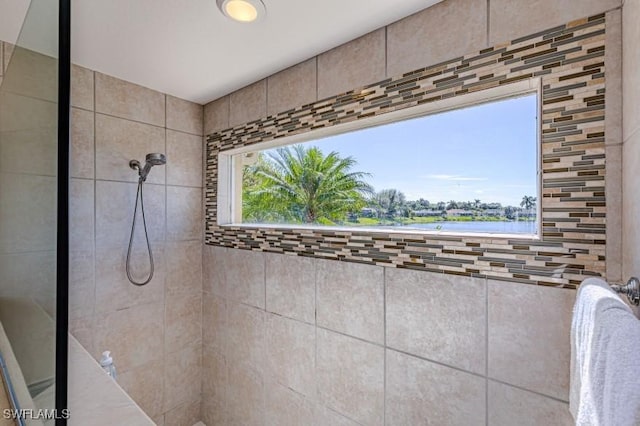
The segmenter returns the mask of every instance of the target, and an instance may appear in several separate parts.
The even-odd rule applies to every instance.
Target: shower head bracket
[[[137,160],[130,160],[129,163],[129,167],[134,170],[140,170],[140,165],[141,165],[139,161]]]

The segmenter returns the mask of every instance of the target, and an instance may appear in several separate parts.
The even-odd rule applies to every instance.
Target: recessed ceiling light
[[[247,23],[255,22],[263,18],[266,13],[266,9],[261,0],[216,0],[217,5],[224,15],[238,22]]]

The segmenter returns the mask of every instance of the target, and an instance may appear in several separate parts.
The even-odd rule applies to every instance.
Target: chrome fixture
[[[158,165],[166,165],[166,158],[164,154],[158,153],[148,153],[145,159],[146,161],[144,167],[141,168],[141,163],[137,160],[130,160],[129,165],[131,169],[138,170],[139,178],[142,182],[146,181],[149,172],[152,167]]]
[[[229,18],[238,22],[245,23],[250,23],[259,21],[266,15],[266,8],[264,4],[261,0],[216,0],[217,5],[223,14]]]
[[[131,160],[129,163],[130,168],[138,171],[139,178],[135,203],[131,230],[126,260],[126,273],[127,277],[131,283],[138,286],[142,286],[147,284],[152,280],[154,273],[154,263],[152,251],[147,230],[143,196],[143,185],[152,167],[166,164],[166,158],[164,154],[158,153],[150,153],[146,155],[144,168],[138,160]],[[132,277],[130,264],[132,247],[134,236],[136,223],[138,204],[138,200],[140,200],[141,213],[147,248],[149,258],[150,270],[148,277],[142,281],[137,281]]]
[[[625,285],[611,285],[612,289],[618,293],[627,295],[628,302],[636,306],[640,306],[640,280],[635,277],[631,277]]]

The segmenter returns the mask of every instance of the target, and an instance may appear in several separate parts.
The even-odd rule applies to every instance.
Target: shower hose
[[[127,277],[131,283],[138,286],[142,286],[147,284],[152,280],[154,273],[154,266],[153,255],[149,239],[146,222],[143,195],[143,179],[140,179],[138,183],[137,191],[132,224],[126,260],[126,273]],[[131,255],[136,223],[138,204],[139,199],[142,216],[142,220],[148,253],[149,258],[150,270],[148,277],[142,281],[137,281],[132,277],[131,270]]]

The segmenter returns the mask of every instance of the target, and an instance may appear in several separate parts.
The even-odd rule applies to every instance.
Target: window
[[[386,117],[384,123],[368,122],[369,127],[352,129],[329,129],[327,135],[313,132],[303,135],[307,140],[294,137],[278,146],[261,144],[229,154],[234,172],[230,187],[233,209],[230,222],[248,225],[331,226],[387,231],[511,234],[534,235],[538,233],[538,150],[538,94],[530,91],[478,103],[462,104],[466,94],[444,111],[428,111],[417,116],[401,111],[404,116]]]

